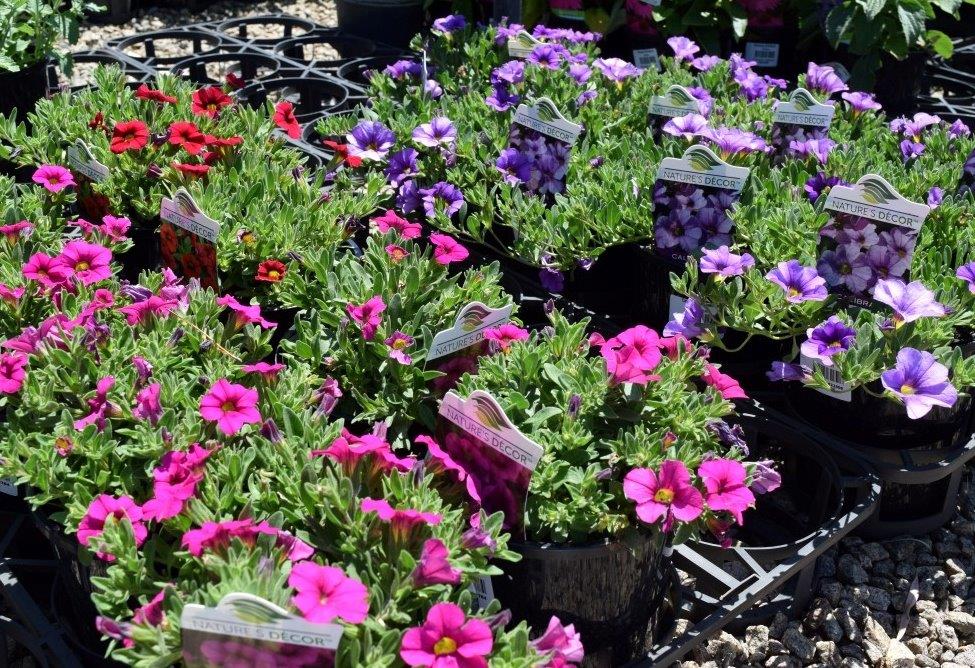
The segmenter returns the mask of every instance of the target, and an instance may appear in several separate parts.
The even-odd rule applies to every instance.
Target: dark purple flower
[[[592,71],[585,63],[572,63],[569,67],[569,75],[577,84],[581,85],[587,82],[591,78]]]
[[[804,189],[811,203],[815,203],[821,195],[825,193],[834,186],[839,185],[850,185],[846,181],[836,176],[829,176],[822,172],[820,172],[809,179],[805,184]]]
[[[401,182],[396,199],[396,205],[399,210],[405,214],[414,212],[423,206],[423,198],[415,181],[411,180]]]
[[[600,58],[595,60],[593,64],[605,77],[614,82],[619,83],[623,82],[625,79],[638,76],[642,73],[641,69],[628,62],[618,58]]]
[[[564,48],[559,46],[545,43],[536,46],[528,55],[527,60],[532,63],[541,67],[553,70],[559,69],[563,56]]]
[[[459,211],[464,202],[464,197],[460,190],[450,183],[441,181],[430,188],[422,189],[418,192],[422,195],[424,212],[428,218],[434,217],[438,209],[442,210],[448,217]]]
[[[700,249],[702,243],[703,231],[698,222],[692,215],[691,210],[685,209],[673,209],[669,214],[662,216],[656,221],[655,230],[655,239],[658,249],[668,249],[678,247],[686,253],[693,253]]]
[[[690,141],[699,136],[707,136],[707,130],[708,126],[707,121],[701,114],[692,114],[671,118],[662,128],[663,132]]]
[[[492,88],[491,94],[485,98],[485,103],[490,107],[496,111],[501,112],[507,111],[519,103],[520,99],[518,95],[511,93],[507,86],[499,84],[495,84]]]
[[[560,293],[564,287],[564,275],[559,271],[551,267],[542,267],[539,272],[539,277],[542,287],[546,290],[553,293]]]
[[[937,208],[943,202],[944,192],[939,186],[934,186],[928,191],[927,204],[932,208]]]
[[[792,303],[801,303],[807,301],[824,301],[828,295],[825,285],[825,281],[814,268],[802,266],[797,260],[782,261],[771,271],[766,275],[767,279],[780,286],[786,295],[786,300]]]
[[[722,245],[717,248],[705,250],[699,262],[700,272],[707,274],[715,274],[721,278],[728,278],[744,274],[747,268],[755,266],[755,260],[750,254],[746,253],[739,255],[730,252],[728,246]]]
[[[805,82],[808,89],[820,92],[827,95],[831,95],[835,93],[849,90],[849,88],[835,72],[834,68],[827,66],[820,66],[815,63],[811,62],[808,64]]]
[[[398,60],[385,68],[384,72],[395,80],[403,79],[409,77],[420,77],[422,73],[422,66],[419,62],[408,60]]]
[[[917,158],[923,154],[926,148],[924,144],[914,142],[909,139],[905,139],[900,144],[900,148],[904,161],[906,162]]]
[[[379,161],[385,157],[396,140],[395,134],[379,121],[362,121],[346,136],[350,154],[363,160]]]
[[[919,280],[908,283],[898,279],[879,280],[874,289],[873,295],[876,300],[891,307],[894,311],[893,321],[896,327],[923,317],[940,317],[948,314],[945,306],[937,301],[933,292],[925,287]]]
[[[576,98],[575,103],[578,108],[583,106],[597,97],[597,91],[594,89],[588,89],[584,91]]]
[[[513,85],[522,82],[524,79],[525,66],[524,61],[518,60],[510,60],[500,67],[493,70],[491,76],[491,83],[496,84],[501,83],[507,85]]]
[[[878,111],[883,107],[875,101],[873,95],[858,91],[854,92],[846,92],[841,95],[842,99],[846,101],[849,105],[854,114],[858,114],[868,111]]]
[[[966,282],[968,286],[969,291],[975,294],[975,262],[971,262],[959,267],[956,271],[956,277]]]
[[[581,395],[573,393],[570,397],[568,405],[567,414],[570,419],[574,419],[578,415],[581,405]]]
[[[909,418],[918,419],[924,416],[935,406],[951,408],[957,400],[957,391],[948,380],[948,369],[937,361],[933,355],[927,352],[908,347],[898,351],[895,368],[882,372],[881,377],[882,385],[904,403]]]
[[[855,340],[856,331],[834,315],[816,327],[807,330],[807,340],[803,342],[800,349],[802,354],[809,358],[818,360],[825,366],[832,366],[832,356],[848,351]]]
[[[721,62],[721,58],[711,55],[703,55],[692,60],[690,64],[695,69],[699,71],[706,72],[714,68],[717,64]]]
[[[465,17],[460,14],[456,14],[439,18],[433,21],[432,31],[443,35],[448,35],[456,31],[461,30],[466,27],[467,23]]]
[[[697,338],[703,334],[705,330],[706,312],[697,299],[691,297],[686,300],[682,313],[672,313],[672,319],[664,327],[663,334],[668,337],[681,335],[689,339]]]
[[[390,184],[398,186],[405,180],[414,176],[418,173],[418,168],[417,159],[419,154],[414,148],[406,148],[391,155],[389,159],[388,165],[384,172]]]
[[[528,182],[531,177],[531,168],[532,162],[528,157],[516,149],[509,148],[502,151],[495,163],[496,168],[504,174],[504,179],[508,184],[517,185]]]
[[[766,372],[766,376],[770,381],[775,382],[801,381],[805,378],[806,373],[803,367],[798,364],[792,364],[773,360],[770,371]]]
[[[673,51],[675,60],[679,62],[692,60],[696,54],[700,51],[700,47],[694,42],[683,36],[676,36],[668,39],[667,43]]]

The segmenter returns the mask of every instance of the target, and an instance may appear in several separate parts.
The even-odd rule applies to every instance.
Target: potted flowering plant
[[[493,396],[513,426],[544,449],[529,483],[523,511],[524,541],[511,544],[523,557],[517,565],[503,566],[505,576],[492,579],[496,595],[518,618],[537,619],[559,599],[553,592],[574,591],[572,602],[559,603],[561,620],[575,623],[586,642],[589,654],[617,665],[642,652],[649,620],[660,601],[668,579],[667,545],[709,530],[725,537],[756,499],[752,490],[757,470],[742,460],[748,450],[726,420],[734,415],[731,399],[745,397],[740,387],[683,338],[661,339],[653,330],[639,325],[605,341],[596,335],[586,340],[586,322],[571,324],[555,311],[550,329],[528,337],[508,337],[497,346],[495,354],[482,360],[477,374],[462,377],[457,392],[464,397],[480,389]],[[483,500],[489,498],[492,481],[480,476],[478,465],[457,454]]]

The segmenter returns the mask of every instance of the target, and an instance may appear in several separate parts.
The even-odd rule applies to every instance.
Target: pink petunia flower
[[[405,349],[414,344],[414,338],[398,330],[385,340],[385,344],[389,347],[389,357],[404,365],[408,365],[412,363],[412,357],[404,351]]]
[[[42,186],[51,193],[57,193],[68,187],[77,185],[70,170],[58,165],[43,164],[37,169],[32,176],[32,181]]]
[[[346,306],[346,310],[349,315],[360,327],[365,340],[372,340],[381,322],[380,314],[386,309],[386,305],[381,296],[376,295],[360,306],[349,304]]]
[[[384,234],[393,229],[405,239],[413,239],[417,238],[421,235],[422,229],[420,224],[411,222],[401,217],[392,210],[386,210],[383,215],[372,219],[380,232]]]
[[[26,376],[26,369],[28,362],[28,356],[20,352],[0,354],[0,394],[13,394],[19,392]]]
[[[755,504],[755,497],[747,484],[747,472],[744,466],[738,461],[727,459],[712,459],[702,463],[698,470],[698,475],[705,482],[707,506],[714,511],[727,511],[733,516],[739,525],[743,524],[743,512]]]
[[[111,240],[117,242],[124,241],[131,226],[131,221],[126,217],[117,217],[110,215],[105,215],[102,220],[102,224],[98,229],[107,237]]]
[[[132,326],[145,323],[152,317],[164,317],[174,310],[178,307],[178,302],[174,300],[165,299],[156,295],[152,295],[147,299],[119,308],[118,311],[126,316],[127,323]]]
[[[338,618],[352,624],[358,624],[367,617],[369,609],[369,591],[363,583],[347,576],[341,568],[320,565],[309,561],[304,561],[293,566],[287,583],[297,592],[291,601],[302,613],[306,620],[318,623],[329,623]]]
[[[438,525],[442,520],[442,516],[436,513],[428,512],[412,509],[396,509],[383,499],[363,498],[359,505],[363,513],[376,513],[379,518],[389,526],[392,537],[397,544],[407,544],[413,541],[424,527]]]
[[[526,340],[530,337],[528,331],[511,323],[506,323],[498,327],[486,328],[483,333],[485,339],[490,341],[499,349],[503,352],[507,352],[513,342]]]
[[[636,468],[628,472],[624,478],[623,489],[626,498],[636,503],[636,511],[638,518],[649,525],[663,519],[662,528],[665,532],[670,532],[676,521],[691,522],[697,519],[703,512],[703,496],[690,482],[690,473],[680,460],[666,460],[661,465],[659,474],[648,468]]]
[[[22,267],[22,273],[25,278],[38,282],[43,288],[48,289],[64,284],[71,275],[71,270],[53,258],[44,253],[34,253]]]
[[[0,235],[3,235],[8,242],[12,243],[16,243],[20,238],[28,236],[35,227],[28,221],[24,219],[19,222],[7,225],[0,225]]]
[[[97,539],[102,535],[108,517],[114,517],[116,521],[128,520],[131,525],[132,530],[137,546],[141,546],[147,537],[147,531],[140,506],[129,496],[114,497],[106,494],[102,494],[93,499],[79,525],[77,537],[81,544],[94,550],[99,558],[110,562],[116,560],[114,555],[100,551],[99,545],[92,545],[92,540]]]
[[[380,437],[370,434],[356,436],[343,427],[341,436],[337,438],[325,450],[314,450],[309,453],[310,457],[325,456],[339,464],[347,476],[351,476],[368,455],[369,468],[366,472],[370,480],[381,474],[385,474],[395,470],[404,473],[411,470],[416,462],[414,457],[400,458],[393,453],[390,445]]]
[[[136,609],[133,615],[132,623],[136,624],[159,627],[165,618],[163,606],[168,587],[164,586],[150,601]]]
[[[611,385],[630,383],[644,385],[653,380],[658,380],[659,376],[649,374],[662,360],[659,337],[655,331],[642,325],[639,325],[626,330],[606,341],[600,346],[600,354],[605,359]]]
[[[745,399],[749,398],[736,379],[727,374],[723,374],[715,365],[708,364],[705,373],[702,377],[705,382],[710,386],[715,388],[721,395],[725,399]]]
[[[90,410],[88,415],[74,422],[74,428],[79,431],[83,431],[87,426],[94,424],[99,432],[103,430],[108,417],[119,414],[118,407],[108,401],[107,394],[115,386],[115,377],[110,375],[100,378],[96,384],[96,396],[87,400]]]
[[[562,661],[557,665],[574,664],[580,664],[584,658],[584,649],[580,634],[575,629],[573,625],[564,626],[558,617],[552,615],[544,634],[530,643],[537,653],[544,655],[550,653],[552,661]]]
[[[247,373],[255,373],[259,374],[265,382],[272,382],[276,380],[278,373],[286,366],[281,363],[276,363],[258,362],[258,363],[243,365],[242,370]]]
[[[13,307],[17,306],[21,298],[25,292],[25,288],[19,286],[12,288],[0,282],[0,301],[2,301]]]
[[[161,388],[161,384],[157,383],[153,383],[138,391],[136,398],[136,405],[133,410],[133,414],[137,419],[146,420],[155,427],[162,414],[162,408],[159,397]]]
[[[261,310],[259,305],[244,305],[240,303],[231,295],[227,295],[217,298],[216,303],[229,309],[234,315],[234,327],[238,329],[242,328],[245,324],[257,324],[264,329],[268,329],[276,327],[276,323],[271,322],[263,318],[261,314]]]
[[[452,603],[438,603],[431,607],[422,626],[410,628],[405,632],[401,641],[400,657],[408,666],[421,666],[431,668],[487,668],[488,664],[486,658],[493,649],[493,632],[485,621],[478,619],[467,619],[462,608]]]
[[[461,571],[451,566],[448,560],[449,552],[445,544],[438,539],[429,539],[424,542],[418,563],[411,575],[415,587],[423,587],[438,584],[458,585],[461,580]]]
[[[434,246],[433,257],[437,263],[445,266],[455,262],[461,262],[468,258],[469,254],[468,250],[453,238],[447,235],[436,233],[430,234],[430,241]]]
[[[205,420],[217,423],[218,429],[226,435],[236,435],[245,424],[259,424],[262,419],[257,407],[258,399],[257,391],[238,384],[233,384],[224,379],[219,379],[200,400],[200,415]]]
[[[260,535],[276,536],[276,546],[285,550],[289,559],[293,561],[310,557],[314,554],[314,549],[291,534],[265,522],[255,523],[253,519],[248,518],[240,520],[232,520],[219,522],[207,521],[199,528],[184,532],[181,543],[193,556],[201,556],[204,551],[223,551],[234,539],[252,547]]]

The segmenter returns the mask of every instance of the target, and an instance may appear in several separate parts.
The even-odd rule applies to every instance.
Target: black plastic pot
[[[278,14],[237,18],[225,21],[217,25],[217,30],[226,34],[238,40],[263,47],[273,47],[282,41],[311,32],[318,27],[314,22],[304,19],[292,16]],[[273,26],[280,30],[280,34],[271,37],[261,38],[253,38],[249,36],[247,29],[252,26]]]
[[[271,56],[249,51],[236,53],[214,53],[192,56],[176,63],[170,69],[170,73],[187,78],[197,84],[208,84],[223,85],[226,72],[232,72],[248,83],[261,79],[275,78],[282,66],[281,61]],[[207,66],[217,66],[220,72],[218,76],[211,76]]]
[[[295,104],[296,110],[295,115],[300,124],[324,114],[335,113],[347,109],[349,94],[349,90],[336,81],[317,77],[282,77],[266,80],[248,85],[238,91],[238,98],[249,105],[256,107],[261,106],[269,99],[286,99]]]
[[[794,344],[792,340],[775,340],[760,336],[754,336],[745,344],[746,334],[736,330],[726,330],[722,337],[722,343],[736,352],[729,352],[717,347],[711,347],[710,361],[720,365],[723,372],[732,376],[749,392],[767,392],[774,389],[775,394],[780,394],[779,387],[768,380],[766,373],[770,370],[772,362],[792,358]]]
[[[422,30],[424,21],[423,3],[419,1],[405,0],[398,2],[394,0],[336,0],[338,28],[347,33],[363,37],[394,46],[404,48],[408,46],[413,37]]]
[[[325,67],[339,65],[353,58],[371,57],[376,52],[376,44],[371,40],[353,35],[346,35],[339,32],[312,33],[280,42],[274,46],[274,51],[288,57],[306,64],[313,64],[319,67]],[[334,52],[338,57],[319,57],[317,54],[321,47],[327,48],[329,52]]]
[[[786,389],[788,405],[812,436],[830,448],[867,462],[880,475],[883,485],[877,513],[860,527],[860,534],[875,539],[887,538],[902,534],[922,535],[946,523],[956,513],[958,491],[964,465],[975,456],[975,440],[972,436],[974,413],[971,398],[961,397],[952,409],[936,407],[921,419],[913,420],[907,417],[903,407],[895,402],[870,395],[858,388],[853,390],[851,402],[841,401],[800,386]]]
[[[666,618],[666,607],[663,603],[669,586],[670,560],[661,537],[647,534],[631,544],[603,542],[577,547],[525,542],[508,544],[523,557],[520,562],[501,566],[505,574],[491,578],[494,592],[504,607],[510,609],[515,620],[526,620],[533,628],[544,629],[552,615],[558,616],[563,624],[573,624],[584,640],[586,651],[585,667],[619,666],[644,654],[658,637]]]
[[[46,96],[49,88],[48,63],[44,61],[29,66],[17,72],[0,72],[0,113],[8,116],[12,110],[17,110],[18,120],[23,120],[28,112],[33,111],[36,102]]]
[[[192,56],[215,53],[228,42],[216,33],[187,29],[185,30],[163,30],[139,34],[124,38],[113,43],[114,47],[128,57],[154,67],[171,66]],[[173,41],[181,46],[180,52],[175,55],[162,57],[157,55],[156,42]]]
[[[337,76],[342,80],[363,88],[369,85],[369,77],[372,72],[379,71],[400,59],[399,56],[389,55],[355,59],[340,65],[337,71]]]

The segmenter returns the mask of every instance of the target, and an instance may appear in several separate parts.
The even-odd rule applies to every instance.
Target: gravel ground
[[[869,543],[852,536],[822,557],[817,566],[819,578],[815,598],[803,619],[791,620],[780,614],[769,626],[750,626],[742,636],[723,633],[703,644],[681,668],[751,667],[792,668],[803,666],[841,666],[845,668],[975,667],[975,483],[969,478],[963,483],[959,515],[948,526],[922,538],[901,538],[889,541]],[[329,1],[298,0],[285,3],[217,2],[205,7],[157,7],[140,9],[124,24],[87,24],[75,49],[95,49],[111,38],[191,23],[273,13],[293,14],[330,27],[336,25],[335,6]],[[176,40],[158,43],[159,55],[177,55],[183,47]],[[250,29],[253,37],[269,37],[280,34],[280,28]],[[678,631],[688,623],[681,620]]]

